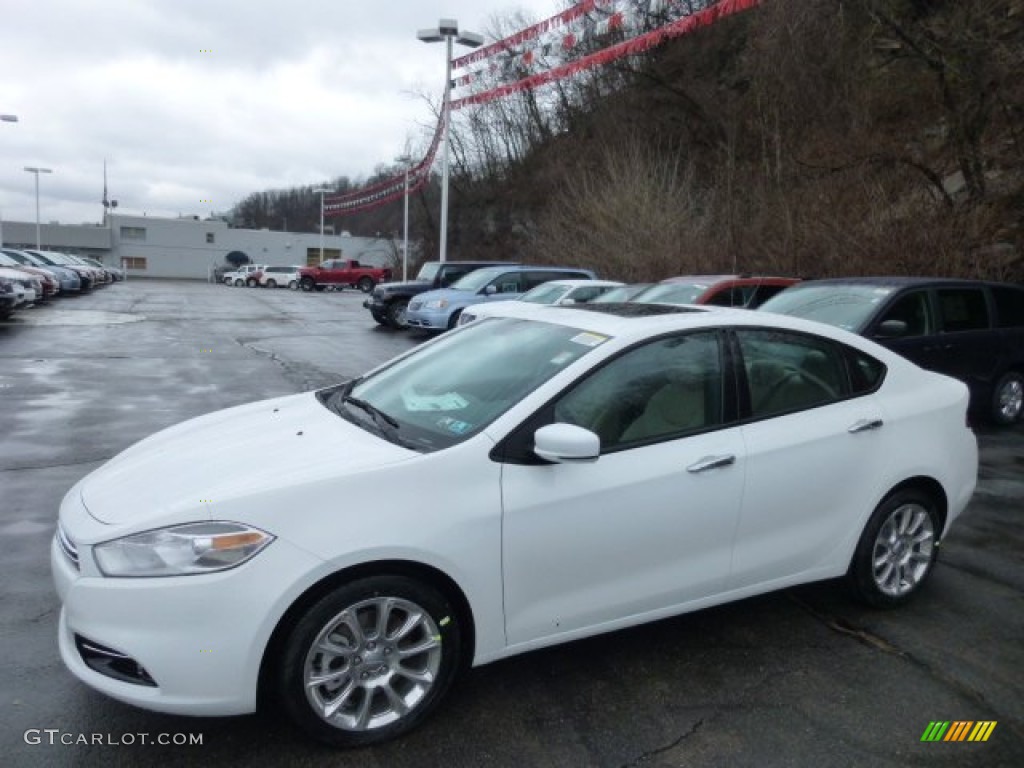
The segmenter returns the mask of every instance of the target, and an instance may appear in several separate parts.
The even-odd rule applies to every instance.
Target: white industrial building
[[[225,266],[228,253],[239,252],[248,257],[250,263],[285,266],[318,264],[321,259],[321,236],[317,233],[298,233],[232,228],[225,221],[191,216],[173,218],[112,214],[105,225],[78,225],[44,224],[40,227],[41,249],[91,256],[107,264],[126,268],[130,276],[172,278],[208,279],[215,268]],[[401,244],[388,239],[356,237],[343,233],[339,235],[325,234],[322,239],[324,258],[352,258],[373,266],[391,266],[396,252],[400,254]],[[14,248],[36,248],[36,223],[4,221],[0,233],[3,246]]]

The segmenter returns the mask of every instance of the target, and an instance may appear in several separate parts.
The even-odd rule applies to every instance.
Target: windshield
[[[626,285],[614,288],[593,299],[590,303],[616,303],[629,301],[634,297],[650,287],[650,284],[636,284],[632,285]]]
[[[824,284],[816,286],[811,285],[789,289],[768,300],[760,307],[760,311],[771,312],[813,320],[856,332],[864,328],[877,308],[893,291],[892,287],[846,284],[848,285]]]
[[[449,286],[454,290],[477,292],[491,281],[506,272],[508,268],[487,268],[473,271]]]
[[[441,266],[440,262],[429,262],[422,265],[416,277],[416,281],[432,282],[439,271]]]
[[[569,286],[558,285],[554,284],[541,284],[520,297],[520,301],[539,304],[555,304],[565,296],[571,289]]]
[[[464,441],[487,426],[539,386],[605,341],[607,336],[555,324],[509,318],[493,318],[471,324],[428,345],[347,389],[343,387],[324,397],[327,406],[352,421],[393,441],[423,452],[439,450]]]
[[[709,287],[707,284],[691,283],[667,283],[652,286],[634,297],[633,301],[644,303],[684,304],[691,304],[696,303]]]
[[[43,255],[39,253],[33,254],[32,255],[35,259],[47,265],[52,266],[60,266],[58,263]]]

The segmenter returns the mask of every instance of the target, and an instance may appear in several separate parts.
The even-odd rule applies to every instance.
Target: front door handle
[[[882,427],[884,423],[882,419],[860,419],[853,424],[848,428],[848,432],[852,434],[878,429]]]
[[[731,465],[735,463],[735,455],[723,455],[721,456],[707,456],[700,459],[686,468],[689,473],[697,473],[713,469]]]

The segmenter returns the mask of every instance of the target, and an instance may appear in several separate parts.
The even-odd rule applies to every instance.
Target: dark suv
[[[971,390],[972,410],[1006,426],[1020,421],[1024,407],[1024,287],[999,283],[952,279],[876,277],[809,281],[790,288],[762,305],[761,311],[797,316],[840,327],[870,338],[897,352],[922,367],[961,379]]]

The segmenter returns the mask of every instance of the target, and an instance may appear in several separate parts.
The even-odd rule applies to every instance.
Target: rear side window
[[[996,310],[996,326],[1002,328],[1019,328],[1024,327],[1024,290],[1007,286],[992,287],[992,292]]]
[[[937,292],[942,330],[946,332],[958,332],[988,329],[989,325],[987,306],[984,291],[980,288],[940,288]]]
[[[504,273],[489,284],[494,286],[497,293],[519,293],[525,291],[522,286],[524,275],[518,272]]]
[[[848,391],[845,361],[840,347],[824,339],[796,333],[753,329],[736,331],[736,336],[739,343],[748,384],[751,414],[755,419],[812,408],[843,399]]]
[[[751,285],[747,286],[734,286],[718,291],[702,303],[711,305],[730,307],[745,307],[752,301],[756,286]]]

